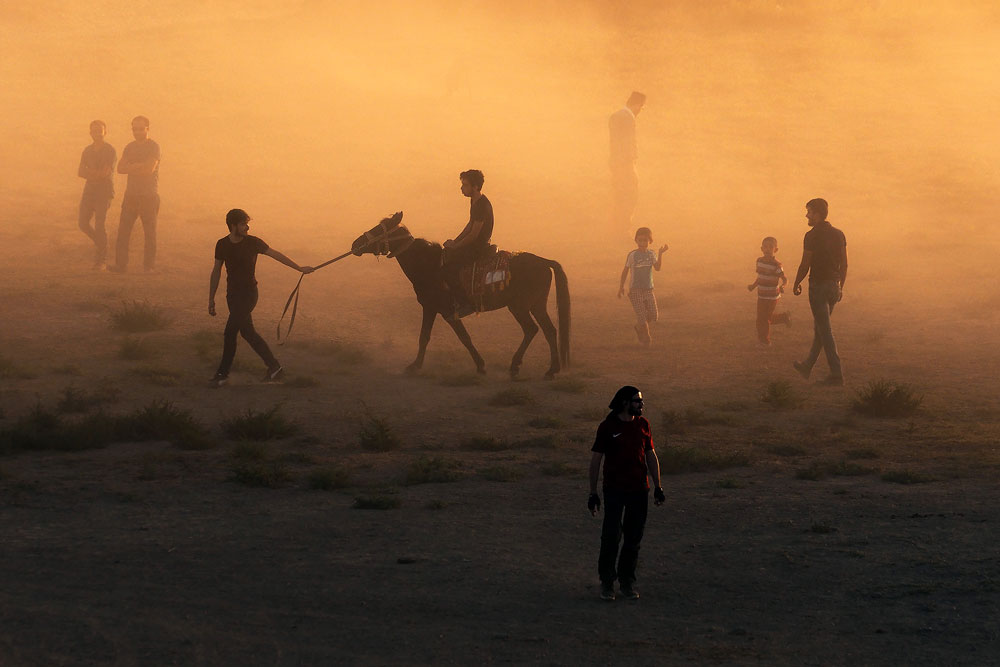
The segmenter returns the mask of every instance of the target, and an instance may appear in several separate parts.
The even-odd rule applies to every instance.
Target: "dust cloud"
[[[635,220],[671,244],[667,271],[693,288],[708,281],[747,281],[761,237],[778,236],[786,266],[794,268],[805,227],[803,203],[818,195],[831,201],[830,219],[847,233],[852,262],[851,290],[871,279],[903,295],[935,273],[928,263],[945,262],[990,293],[962,299],[996,299],[995,274],[984,259],[995,242],[1000,64],[1000,10],[988,2],[731,2],[704,3],[528,2],[176,2],[42,2],[0,8],[3,41],[2,224],[25,235],[75,234],[82,268],[90,249],[75,228],[75,208],[82,182],[73,175],[90,119],[104,119],[120,156],[132,115],[145,114],[161,150],[161,262],[176,271],[205,271],[212,240],[224,234],[223,212],[234,205],[252,212],[256,232],[306,264],[334,256],[381,217],[401,209],[413,233],[438,241],[455,235],[467,218],[468,201],[459,195],[458,171],[482,168],[497,217],[494,241],[505,248],[531,250],[559,260],[577,274],[592,266],[611,292],[632,231],[609,229],[610,189],[607,168],[607,118],[634,88],[649,95],[639,121],[640,200]],[[118,214],[114,204],[107,222],[113,239]],[[7,248],[8,267],[21,260]]]

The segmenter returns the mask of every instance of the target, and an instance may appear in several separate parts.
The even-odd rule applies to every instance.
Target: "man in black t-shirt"
[[[90,123],[89,133],[94,142],[83,150],[77,175],[87,180],[80,201],[78,223],[80,229],[93,241],[95,248],[95,269],[101,270],[105,268],[107,248],[107,236],[105,227],[106,215],[114,195],[113,175],[116,161],[116,150],[104,140],[106,133],[106,124],[100,120],[95,120]],[[90,218],[94,218],[94,227],[90,226]]]
[[[835,386],[843,385],[842,367],[832,330],[831,316],[835,306],[842,299],[848,266],[845,234],[827,221],[828,203],[823,199],[812,199],[806,205],[806,218],[811,229],[805,234],[802,259],[793,285],[793,293],[797,296],[802,293],[801,282],[809,274],[809,303],[814,319],[814,339],[807,359],[802,362],[793,362],[793,367],[807,380],[821,350],[825,351],[830,373],[820,384]]]
[[[654,449],[649,422],[643,417],[643,399],[640,391],[634,386],[623,386],[615,395],[608,406],[611,411],[598,428],[589,469],[590,489],[588,508],[594,516],[602,504],[596,490],[603,457],[603,485],[605,508],[598,565],[602,600],[615,600],[614,580],[619,579],[622,596],[628,599],[639,599],[634,586],[636,566],[648,508],[648,476],[654,481],[654,504],[659,505],[666,501],[661,487],[658,459]],[[619,556],[618,550],[619,542],[623,542]]]
[[[224,332],[223,356],[217,372],[211,381],[212,386],[219,387],[226,383],[235,355],[238,334],[242,335],[252,348],[267,364],[264,381],[278,380],[283,373],[283,369],[264,340],[253,326],[252,313],[258,298],[257,282],[255,278],[256,255],[264,254],[296,270],[306,274],[313,272],[313,267],[299,265],[281,253],[271,248],[261,238],[248,235],[250,216],[242,209],[231,209],[225,218],[230,233],[218,241],[215,248],[215,262],[211,273],[208,311],[211,316],[216,316],[215,295],[220,281],[222,265],[227,267],[227,287],[226,298],[230,313]]]
[[[484,182],[484,174],[478,170],[468,170],[460,173],[461,191],[463,195],[470,198],[470,219],[460,234],[454,239],[450,239],[444,242],[444,277],[457,304],[454,316],[460,318],[475,311],[475,307],[467,293],[467,287],[460,284],[459,273],[462,267],[472,263],[489,248],[494,224],[493,210],[490,201],[481,192]]]

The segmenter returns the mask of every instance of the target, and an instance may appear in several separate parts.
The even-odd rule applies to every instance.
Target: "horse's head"
[[[401,211],[390,217],[382,219],[378,224],[360,236],[353,242],[351,252],[358,257],[368,252],[375,255],[389,254],[389,234],[398,227],[403,215]]]

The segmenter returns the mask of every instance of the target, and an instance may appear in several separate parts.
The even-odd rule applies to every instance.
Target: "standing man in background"
[[[613,222],[616,233],[632,229],[632,219],[636,209],[638,193],[638,179],[636,169],[637,154],[636,119],[646,100],[646,96],[639,92],[632,92],[623,108],[612,114],[609,119],[610,159],[609,164],[612,178],[613,200]]]
[[[86,180],[79,207],[78,227],[93,241],[95,248],[94,268],[101,271],[106,267],[107,239],[105,224],[107,212],[114,195],[113,175],[117,156],[114,148],[105,141],[106,125],[102,120],[95,120],[90,123],[89,132],[93,142],[83,150],[78,170],[78,176]],[[90,218],[94,218],[94,227],[90,226]]]
[[[160,160],[160,149],[157,143],[149,138],[149,119],[143,116],[136,116],[130,124],[135,140],[126,146],[118,166],[118,173],[127,175],[127,183],[122,205],[116,248],[116,264],[112,271],[122,273],[127,270],[130,238],[136,220],[141,218],[144,232],[144,270],[149,273],[155,269],[156,251],[156,226],[160,201],[158,193],[158,168]]]

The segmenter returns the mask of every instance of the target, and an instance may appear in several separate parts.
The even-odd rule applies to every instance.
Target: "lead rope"
[[[300,288],[302,281],[306,274],[302,273],[287,300],[277,326],[277,339],[279,345],[283,345],[290,335],[296,317]],[[291,304],[292,306],[292,311],[287,331],[283,340],[281,333],[281,324]],[[314,270],[318,270],[326,266],[342,259],[353,253],[349,251],[339,256],[329,260],[315,267]],[[292,304],[294,299],[294,306]]]

